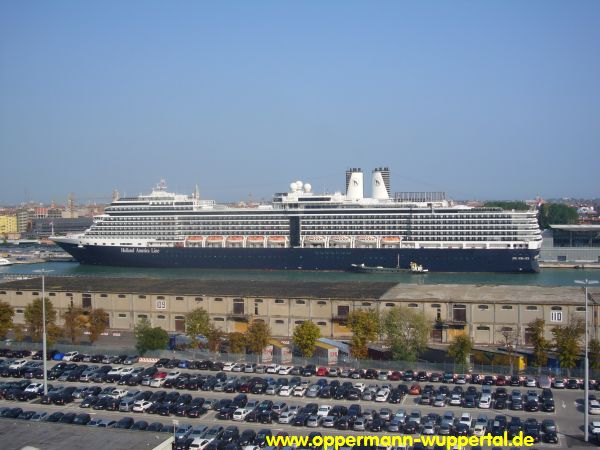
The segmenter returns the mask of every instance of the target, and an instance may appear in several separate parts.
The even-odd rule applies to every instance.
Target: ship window
[[[526,308],[526,310],[535,311],[539,310],[537,306],[529,305]]]
[[[145,299],[146,297],[146,295],[139,295],[138,298],[141,299]]]
[[[275,302],[277,304],[283,304],[285,301],[282,299],[276,299]]]
[[[512,310],[513,308],[513,306],[511,305],[503,305],[501,309],[504,310]]]
[[[177,295],[176,300],[184,300],[184,297],[180,296],[178,296]]]
[[[481,310],[488,310],[489,308],[489,306],[487,305],[478,305],[478,309]]]

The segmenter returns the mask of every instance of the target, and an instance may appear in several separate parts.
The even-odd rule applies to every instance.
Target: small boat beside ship
[[[0,266],[9,266],[14,264],[9,260],[5,258],[0,258]]]
[[[368,266],[364,264],[351,264],[351,271],[359,273],[402,273],[425,274],[429,272],[429,271],[421,265],[414,262],[410,262],[409,268],[402,268],[398,266],[394,267],[372,266]]]

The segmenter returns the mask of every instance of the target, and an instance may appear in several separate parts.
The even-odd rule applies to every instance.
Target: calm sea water
[[[422,275],[404,273],[400,274],[361,274],[346,272],[312,271],[272,271],[250,270],[215,270],[193,269],[154,269],[87,266],[72,262],[53,262],[40,264],[18,264],[6,267],[0,267],[0,277],[4,274],[31,274],[34,270],[43,269],[53,270],[52,275],[96,276],[119,277],[187,278],[211,280],[283,281],[287,280],[300,281],[395,281],[400,283],[425,284],[500,284],[523,285],[561,286],[573,285],[575,279],[600,279],[600,270],[588,269],[543,269],[540,273],[532,274],[448,273],[434,273]]]

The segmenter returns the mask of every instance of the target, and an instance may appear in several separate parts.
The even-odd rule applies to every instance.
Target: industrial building
[[[542,245],[540,251],[540,261],[545,262],[570,263],[582,265],[589,264],[596,264],[600,263],[600,225],[588,224],[590,225],[551,225],[549,229],[543,231],[542,235],[543,239]]]
[[[191,279],[167,279],[88,277],[46,277],[46,294],[61,314],[71,305],[87,308],[103,308],[109,313],[111,330],[131,330],[140,319],[144,318],[170,332],[183,332],[185,328],[185,313],[199,307],[204,308],[218,327],[227,332],[244,332],[252,320],[260,320],[269,324],[273,336],[283,338],[291,336],[296,325],[310,319],[319,326],[323,337],[342,339],[350,336],[347,320],[349,313],[357,309],[375,309],[382,312],[395,306],[409,307],[422,312],[433,321],[432,342],[448,343],[456,334],[468,333],[478,345],[504,344],[509,334],[517,345],[529,345],[527,325],[536,318],[545,319],[549,338],[553,326],[566,324],[585,313],[583,288],[577,287],[553,287],[498,285],[420,285],[389,282],[309,282],[207,281]],[[24,323],[24,309],[34,299],[40,296],[41,278],[5,282],[0,285],[0,301],[6,301],[15,308],[15,323]],[[592,337],[598,335],[600,289],[590,289],[590,332]]]

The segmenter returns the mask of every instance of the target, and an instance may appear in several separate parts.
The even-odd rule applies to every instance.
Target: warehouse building
[[[478,345],[505,344],[508,334],[517,345],[528,345],[530,340],[526,330],[528,323],[537,318],[546,320],[548,338],[553,326],[567,324],[572,320],[585,314],[583,289],[579,287],[553,287],[498,285],[419,285],[388,282],[308,282],[208,281],[189,279],[110,278],[106,277],[46,277],[46,294],[61,314],[71,305],[85,308],[103,308],[109,313],[111,330],[131,330],[140,319],[144,318],[170,332],[185,332],[185,313],[199,307],[204,308],[218,327],[227,332],[244,332],[252,320],[264,321],[270,326],[273,336],[283,338],[291,336],[295,326],[309,319],[319,326],[323,337],[342,339],[350,337],[347,319],[349,314],[356,309],[375,309],[382,313],[395,306],[402,306],[422,312],[433,321],[432,342],[447,343],[457,334],[468,333]],[[24,323],[24,309],[34,299],[41,295],[41,278],[5,282],[0,285],[0,301],[6,301],[15,308],[15,323]],[[600,289],[590,289],[589,329],[592,337],[598,336]]]

